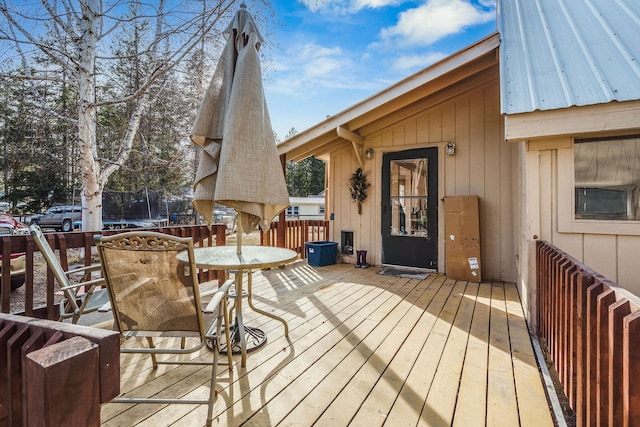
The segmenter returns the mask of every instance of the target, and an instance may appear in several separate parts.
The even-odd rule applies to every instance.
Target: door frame
[[[444,150],[439,148],[444,147],[446,141],[442,143],[407,147],[400,149],[385,151],[381,155],[379,166],[380,176],[379,181],[380,187],[381,208],[379,212],[380,228],[380,257],[382,265],[392,265],[401,266],[408,269],[435,270],[441,271],[444,257],[442,234],[443,230],[443,208],[440,204],[444,190]],[[404,239],[402,235],[392,236],[388,234],[389,230],[385,230],[385,226],[389,227],[388,218],[384,216],[391,214],[384,212],[385,206],[390,209],[391,203],[388,194],[390,190],[389,183],[385,182],[385,175],[388,179],[389,171],[384,171],[387,162],[385,158],[389,156],[401,158],[405,154],[407,159],[421,158],[420,153],[411,154],[420,150],[430,150],[422,157],[429,158],[430,163],[435,164],[437,171],[428,181],[428,202],[431,212],[435,211],[435,217],[429,216],[429,220],[435,222],[429,233],[435,236],[431,242],[425,242],[436,262],[427,266],[404,265],[396,259],[384,259],[384,247],[397,238]],[[420,264],[415,259],[411,261],[407,260],[407,264]],[[428,172],[432,171],[433,166],[429,165]],[[416,241],[416,246],[420,246],[420,242]],[[391,158],[388,162],[395,160]],[[436,183],[432,184],[435,178]]]

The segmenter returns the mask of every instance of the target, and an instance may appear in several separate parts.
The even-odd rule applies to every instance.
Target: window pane
[[[391,161],[391,179],[390,194],[392,211],[391,228],[391,235],[399,235],[421,237],[428,237],[426,224],[427,212],[427,174],[428,166],[427,159],[410,159]]]
[[[576,140],[574,147],[575,219],[626,220],[633,220],[640,219],[640,212],[638,212],[638,195],[640,179],[640,136],[595,140]]]

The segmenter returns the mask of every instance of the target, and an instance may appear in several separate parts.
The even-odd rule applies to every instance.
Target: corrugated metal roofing
[[[501,80],[501,109],[503,113],[512,114],[569,107],[640,99],[640,0],[499,0],[498,27],[501,37],[500,58]]]

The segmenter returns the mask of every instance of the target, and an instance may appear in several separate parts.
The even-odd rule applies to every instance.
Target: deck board
[[[476,426],[484,426],[486,419],[486,400],[488,365],[488,347],[491,287],[488,283],[479,284],[477,295],[474,301],[474,311],[468,339],[456,406],[452,425],[461,427]]]
[[[378,275],[379,268],[355,269],[347,264],[315,268],[298,262],[283,269],[254,272],[253,286],[255,306],[285,318],[289,325],[289,338],[285,339],[283,324],[244,308],[245,323],[267,331],[269,341],[263,348],[249,354],[246,369],[239,366],[239,355],[235,356],[232,372],[223,364],[219,368],[214,426],[286,426],[471,425],[538,426],[553,425],[515,285],[500,282],[476,284],[451,280],[442,275],[432,274],[424,280]],[[208,392],[208,369],[196,366],[161,366],[154,371],[147,357],[123,355],[121,361],[121,388],[123,392],[153,396],[178,396],[204,398]],[[110,403],[102,407],[101,419],[104,426],[129,425],[150,426],[161,425],[196,426],[205,424],[207,405],[163,405]],[[158,341],[158,346],[177,346],[177,340]],[[198,358],[210,358],[211,354],[205,351]]]
[[[503,288],[501,284],[494,283],[492,287],[489,345],[489,356],[487,398],[487,425],[519,425],[518,410],[513,371],[513,362],[511,356],[511,346],[506,313],[506,307]]]

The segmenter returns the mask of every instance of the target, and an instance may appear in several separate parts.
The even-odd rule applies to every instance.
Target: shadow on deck
[[[317,426],[431,425],[549,426],[554,425],[515,284],[499,282],[477,284],[452,280],[434,273],[423,280],[378,275],[380,268],[356,269],[347,264],[316,268],[299,261],[284,268],[255,272],[253,282],[253,302],[259,308],[283,317],[290,326],[289,339],[285,338],[281,323],[245,309],[245,323],[263,329],[268,335],[268,344],[249,355],[246,369],[241,367],[237,355],[232,371],[220,368],[214,425],[228,426],[249,425]],[[154,371],[149,360],[143,357],[121,356],[121,387],[123,394],[135,390],[136,394],[202,397],[208,393],[208,372],[192,366],[173,367],[163,366]],[[206,417],[206,405],[130,405],[112,403],[102,406],[102,425],[202,425]],[[174,346],[177,342],[166,340],[157,345]]]

